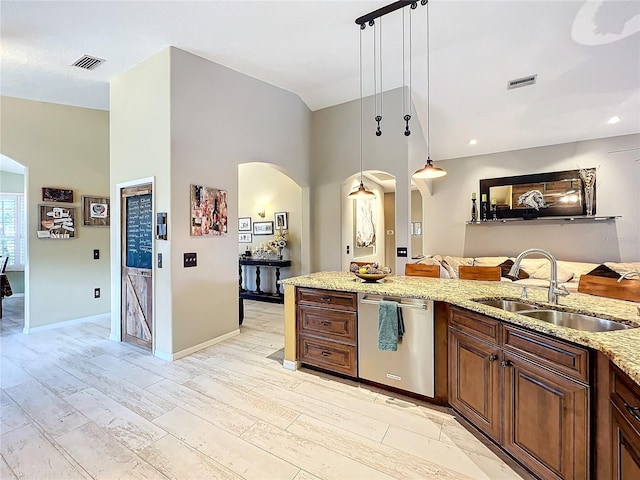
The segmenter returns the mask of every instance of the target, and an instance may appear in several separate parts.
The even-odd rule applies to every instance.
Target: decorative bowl
[[[388,276],[390,274],[380,273],[373,274],[359,273],[354,273],[357,277],[363,280],[366,282],[372,283],[382,279]]]

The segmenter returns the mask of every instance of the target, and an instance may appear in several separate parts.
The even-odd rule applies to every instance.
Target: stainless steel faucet
[[[550,304],[558,305],[558,296],[564,296],[569,295],[570,292],[563,286],[558,286],[557,273],[558,267],[556,258],[549,252],[545,250],[534,248],[523,251],[523,252],[518,255],[508,274],[511,277],[517,277],[522,259],[532,254],[538,254],[543,256],[549,260],[550,264],[550,282],[548,296],[548,300]]]

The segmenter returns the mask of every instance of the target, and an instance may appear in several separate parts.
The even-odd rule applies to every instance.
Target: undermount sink
[[[539,309],[519,312],[520,314],[557,325],[582,331],[595,332],[603,332],[628,329],[633,327],[614,321],[586,315],[560,311]]]
[[[498,299],[494,300],[477,300],[476,302],[481,304],[498,308],[508,311],[513,312],[518,312],[526,310],[535,310],[540,308],[538,306],[526,303],[513,300]]]
[[[582,331],[595,332],[603,332],[628,329],[634,327],[615,321],[592,316],[555,310],[515,300],[499,299],[491,299],[489,300],[474,300],[478,303],[533,318],[556,325]]]

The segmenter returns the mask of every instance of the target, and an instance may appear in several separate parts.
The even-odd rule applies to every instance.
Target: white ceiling
[[[432,0],[429,4],[431,35],[430,141],[434,160],[640,132],[640,1],[456,1]],[[358,98],[358,29],[355,18],[392,2],[388,1],[116,1],[0,1],[1,66],[0,89],[1,95],[109,110],[109,81],[165,48],[175,46],[298,94],[312,111]],[[426,7],[420,6],[413,12],[413,99],[424,130],[427,115],[426,46]],[[397,12],[384,16],[384,90],[401,86],[401,14]],[[365,96],[372,93],[371,55],[372,29],[368,27],[363,34],[365,57]],[[108,60],[94,71],[86,71],[69,65],[85,54]],[[538,73],[537,85],[506,91],[507,80]],[[606,121],[615,114],[623,120],[612,126]],[[467,144],[470,138],[477,138],[477,146]]]

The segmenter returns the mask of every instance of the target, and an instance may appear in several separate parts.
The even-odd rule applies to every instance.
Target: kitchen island
[[[285,367],[294,369],[297,359],[296,351],[295,288],[302,287],[336,291],[423,299],[443,302],[498,319],[511,324],[517,325],[602,352],[619,368],[640,385],[640,328],[596,333],[575,330],[485,305],[474,301],[478,299],[507,298],[519,299],[522,288],[507,282],[489,282],[416,277],[390,276],[378,283],[366,283],[347,272],[319,272],[280,281],[285,287]],[[638,312],[638,303],[618,300],[577,293],[562,298],[556,309],[570,311],[621,321],[630,325],[640,327],[640,316]],[[548,305],[546,288],[528,288],[528,301],[542,305]]]
[[[285,287],[285,369],[296,369],[299,363],[367,381],[358,362],[367,363],[361,356],[359,305],[367,298],[417,299],[433,301],[435,340],[423,341],[424,348],[435,348],[435,395],[426,400],[452,408],[499,447],[540,478],[566,479],[613,478],[622,480],[640,478],[640,327],[638,303],[576,293],[561,298],[560,305],[549,305],[547,288],[529,288],[528,298],[521,300],[521,287],[510,283],[413,277],[390,276],[377,283],[365,283],[348,272],[321,272],[283,280]],[[564,327],[479,302],[492,299],[509,299],[549,309],[594,316],[619,322],[632,328],[611,331],[591,332]],[[387,378],[401,377],[387,373]]]

